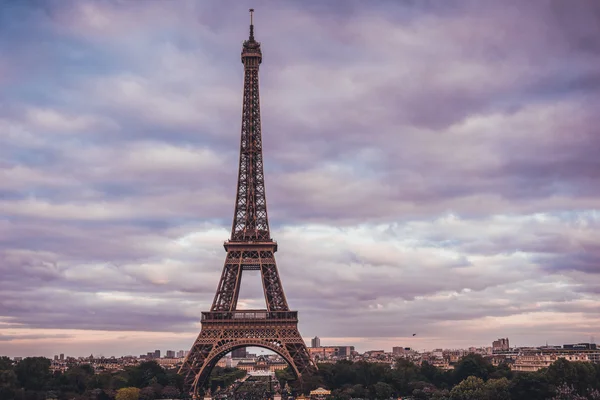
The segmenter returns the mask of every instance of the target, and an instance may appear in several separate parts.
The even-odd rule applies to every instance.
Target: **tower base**
[[[184,384],[193,396],[197,396],[206,384],[213,368],[224,355],[238,348],[245,347],[259,347],[273,351],[283,357],[290,366],[297,379],[309,369],[316,369],[297,327],[298,320],[296,311],[239,310],[230,312],[203,312],[201,331],[179,371],[184,377]]]

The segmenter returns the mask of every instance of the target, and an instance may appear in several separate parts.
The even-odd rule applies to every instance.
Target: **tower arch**
[[[243,342],[236,340],[231,341],[221,347],[205,360],[203,368],[198,375],[192,386],[192,391],[195,396],[199,396],[203,389],[203,385],[201,385],[201,378],[207,379],[208,378],[220,359],[230,352],[243,347],[257,347],[272,351],[284,359],[290,368],[296,379],[300,378],[300,375],[290,354],[283,346],[277,343],[269,343],[263,340],[257,339],[249,339]]]

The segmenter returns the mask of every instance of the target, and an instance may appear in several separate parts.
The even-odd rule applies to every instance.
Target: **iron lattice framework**
[[[227,253],[221,277],[210,312],[202,312],[202,330],[184,361],[180,371],[189,390],[195,396],[202,390],[213,368],[221,357],[236,348],[252,346],[262,347],[276,352],[286,360],[297,377],[310,369],[316,369],[297,327],[298,321],[297,312],[289,309],[278,271],[274,255],[277,250],[277,243],[271,239],[268,221],[264,179],[259,94],[259,66],[262,60],[260,44],[254,37],[251,9],[250,39],[244,41],[241,56],[245,74],[238,181],[234,215],[230,240],[223,244]],[[267,310],[238,310],[237,305],[243,271],[256,270],[261,272],[264,293]]]

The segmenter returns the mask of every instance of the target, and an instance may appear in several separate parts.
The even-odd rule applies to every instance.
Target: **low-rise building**
[[[574,362],[590,362],[588,355],[583,353],[577,354],[572,353],[568,354],[552,353],[554,354],[534,353],[526,353],[515,356],[514,363],[510,364],[511,369],[515,371],[526,372],[534,372],[540,369],[548,367],[556,361],[561,358]]]
[[[247,359],[245,360],[241,360],[237,363],[236,368],[244,370],[249,373],[254,372],[267,371],[274,372],[278,370],[284,370],[288,365],[284,360],[280,359],[270,359],[266,357],[261,355],[255,360]]]
[[[332,392],[321,387],[318,388],[310,392],[310,399],[321,400],[330,397],[331,393]]]
[[[164,358],[160,359],[155,359],[154,361],[164,368],[174,368],[182,363],[183,363],[183,358]]]

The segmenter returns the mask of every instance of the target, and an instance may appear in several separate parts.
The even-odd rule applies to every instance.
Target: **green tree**
[[[474,376],[470,376],[458,384],[459,385],[454,386],[450,392],[450,396],[451,400],[485,400],[486,391],[485,382],[481,378]]]
[[[442,371],[438,368],[426,361],[422,361],[420,368],[420,375],[427,381],[439,388],[447,386],[447,383],[444,375]]]
[[[331,383],[331,387],[341,387],[347,384],[356,382],[356,373],[353,367],[353,362],[344,360],[336,363],[333,378]]]
[[[157,395],[152,387],[145,387],[140,390],[140,392],[139,396],[140,400],[153,400],[157,398]]]
[[[510,381],[513,378],[514,374],[510,367],[506,362],[502,362],[497,366],[489,376],[489,378],[496,379],[505,378]]]
[[[118,390],[116,395],[115,400],[139,400],[140,390],[139,388],[135,387],[128,387],[126,388],[122,388]]]
[[[599,388],[600,382],[597,381],[595,368],[591,362],[576,362],[574,363],[578,378],[574,385],[578,392],[578,393],[587,395],[590,390],[594,388]]]
[[[509,382],[506,378],[496,379],[491,379],[486,382],[482,379],[474,376],[470,376],[451,389],[450,398],[453,400],[511,400],[511,396],[509,390]]]
[[[594,388],[598,388],[599,383],[597,379],[596,370],[593,364],[588,362],[570,362],[564,358],[560,358],[547,368],[546,375],[550,381],[557,386],[565,384],[575,389],[575,391],[581,395],[586,395],[589,390]]]
[[[485,384],[485,400],[511,400],[509,388],[510,383],[507,378],[502,378],[498,379],[492,379],[488,380]]]
[[[485,359],[480,354],[469,354],[461,359],[455,367],[453,375],[455,383],[461,382],[470,376],[474,376],[482,379],[487,380],[489,376],[494,370],[494,368],[490,361]]]
[[[596,389],[591,389],[588,393],[588,399],[591,400],[600,400],[600,390]]]
[[[14,371],[9,369],[0,370],[0,399],[10,399],[14,398],[16,389],[18,388],[18,381],[17,376]]]
[[[105,389],[104,391],[103,389],[103,394],[101,394],[99,399],[96,400],[100,400],[101,397],[102,399],[103,400],[114,400],[116,396],[117,391],[112,389]]]
[[[0,356],[0,371],[3,370],[12,370],[14,365],[14,363],[9,357],[5,356]]]
[[[279,381],[282,387],[284,387],[287,382],[294,380],[294,376],[289,367],[286,368],[282,370],[278,370],[274,372],[276,377]]]
[[[420,368],[410,361],[402,358],[397,360],[394,369],[390,371],[390,382],[398,393],[402,395],[408,395],[413,391],[412,384],[420,380]]]
[[[356,383],[359,383],[368,388],[372,386],[379,381],[379,378],[374,372],[373,366],[374,364],[362,361],[354,363],[354,369],[356,372],[356,376],[357,380]]]
[[[77,366],[69,368],[64,375],[68,383],[68,386],[71,391],[79,393],[84,393],[87,389],[92,387],[92,378],[94,375],[94,369],[88,364],[84,364],[86,365]]]
[[[384,382],[378,382],[372,387],[374,388],[375,396],[376,399],[388,399],[392,396],[393,390],[392,386]]]
[[[432,394],[430,399],[433,400],[450,400],[450,393],[447,389],[443,389]]]
[[[146,361],[134,367],[131,367],[128,371],[129,375],[129,379],[128,381],[130,386],[134,386],[140,388],[148,386],[156,382],[162,386],[168,385],[169,380],[164,369],[154,361]]]
[[[351,387],[350,394],[351,392],[351,397],[358,398],[364,398],[367,396],[367,392],[364,386],[360,384],[356,384]]]
[[[296,391],[302,393],[306,393],[317,388],[325,385],[321,376],[317,372],[316,374],[310,373],[304,373],[298,381],[293,381],[291,387]]]
[[[209,379],[211,391],[217,390],[217,387],[225,388],[229,386],[234,383],[236,379],[239,379],[245,376],[246,372],[242,370],[234,368],[227,368],[215,367],[212,372]]]
[[[433,394],[439,391],[434,384],[427,382],[421,381],[413,384],[414,389],[412,395],[415,399],[420,400],[427,400],[431,398]]]
[[[166,371],[169,386],[173,386],[183,392],[184,386],[184,379],[183,375],[179,374],[177,369],[171,369]],[[236,378],[244,377],[245,371],[241,371],[237,369],[234,369],[234,374]]]
[[[546,375],[550,381],[557,386],[564,384],[571,385],[578,381],[578,373],[574,363],[572,363],[567,360],[563,358],[560,358],[550,365],[546,371]]]
[[[162,397],[171,399],[178,398],[180,395],[180,390],[173,386],[167,386],[163,388],[162,393]]]
[[[122,388],[128,387],[130,386],[129,381],[129,377],[127,372],[122,372],[111,376],[109,388],[115,391]]]
[[[574,387],[564,383],[557,387],[555,395],[551,400],[588,400],[587,397],[579,395]]]
[[[44,390],[51,378],[50,367],[51,363],[50,360],[44,357],[27,357],[16,364],[14,369],[21,387],[27,390],[37,391]]]
[[[104,372],[100,372],[91,376],[88,384],[90,388],[95,388],[106,389],[111,388],[111,381],[113,377],[111,373]]]
[[[512,400],[544,400],[550,398],[553,392],[552,386],[550,385],[546,376],[543,372],[519,372],[515,374],[510,383],[509,388]]]

